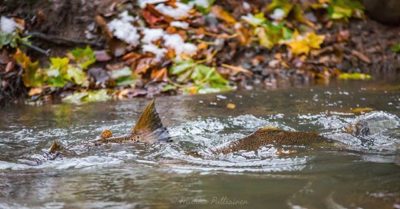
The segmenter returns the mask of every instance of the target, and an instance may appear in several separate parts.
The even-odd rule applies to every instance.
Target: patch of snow
[[[167,2],[169,0],[138,0],[138,3],[141,8],[145,8],[147,5],[148,4],[155,4]]]
[[[263,23],[263,20],[254,16],[253,14],[249,13],[245,16],[242,16],[241,19],[245,20],[247,22],[253,25],[259,25]]]
[[[133,17],[129,15],[127,11],[125,11],[120,14],[118,18],[115,19],[108,23],[108,27],[110,31],[114,34],[114,36],[121,40],[122,40],[134,46],[138,45],[139,43],[140,36],[136,27],[134,27],[131,23],[134,19]]]
[[[165,46],[174,50],[177,56],[178,57],[183,54],[190,55],[190,56],[194,55],[197,51],[197,46],[193,44],[189,43],[185,43],[180,35],[176,34],[167,34],[163,36]]]
[[[158,4],[155,8],[161,13],[175,19],[182,19],[188,16],[189,11],[192,9],[192,5],[184,4],[185,3],[176,2],[176,6],[175,8],[164,4]]]
[[[144,52],[148,52],[152,53],[156,56],[156,60],[159,61],[162,59],[167,51],[167,50],[163,48],[159,48],[159,47],[153,44],[146,44],[142,46],[142,48]]]
[[[58,69],[50,69],[46,71],[47,75],[50,77],[55,77],[59,76],[60,73]]]
[[[190,25],[186,22],[178,21],[173,21],[170,23],[170,27],[171,26],[179,28],[187,29],[189,26]]]
[[[242,5],[245,10],[250,10],[251,8],[250,4],[248,2],[244,1],[243,1]]]
[[[161,39],[164,34],[165,33],[163,29],[154,29],[144,28],[143,31],[143,35],[142,42],[146,44],[150,44],[154,41]]]
[[[8,18],[4,16],[1,16],[0,21],[0,31],[1,31],[7,34],[13,33],[16,29],[17,28],[17,24],[12,18]]]
[[[272,19],[276,20],[280,20],[284,18],[285,14],[284,10],[283,10],[280,8],[276,8],[270,16]]]
[[[208,8],[210,5],[208,0],[195,0],[191,2],[192,4],[192,2],[196,5],[204,8]]]

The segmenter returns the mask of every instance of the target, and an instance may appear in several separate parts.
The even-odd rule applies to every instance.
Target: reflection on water
[[[400,207],[400,96],[400,89],[387,83],[385,88],[376,83],[347,83],[338,86],[278,90],[228,93],[223,96],[207,95],[192,97],[166,97],[157,99],[157,108],[174,141],[172,144],[158,144],[151,146],[124,144],[111,144],[99,147],[85,146],[105,128],[111,129],[116,136],[128,132],[147,101],[141,99],[123,102],[100,103],[75,106],[63,104],[48,106],[20,106],[1,110],[0,131],[0,208],[207,208],[393,208]],[[291,146],[277,147],[269,144],[254,151],[244,151],[217,156],[212,150],[248,135],[262,126],[274,126],[285,130],[316,131],[336,142],[332,147]],[[53,140],[59,140],[78,155],[47,161],[43,159],[43,150],[48,148]],[[370,136],[357,137],[344,131],[347,126],[358,121],[367,121],[370,127]],[[350,108],[367,107],[374,108],[373,112],[358,116],[352,113]],[[225,108],[228,102],[236,103],[236,110]],[[43,161],[40,165],[30,166],[32,160]]]

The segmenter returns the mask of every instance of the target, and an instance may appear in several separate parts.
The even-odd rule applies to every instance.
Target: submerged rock
[[[357,137],[358,136],[362,137],[365,136],[376,134],[386,130],[391,129],[398,128],[400,125],[400,120],[397,116],[383,112],[378,111],[380,112],[371,112],[360,116],[353,122],[344,127],[345,132]]]

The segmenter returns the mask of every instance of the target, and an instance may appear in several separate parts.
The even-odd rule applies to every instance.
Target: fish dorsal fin
[[[161,120],[155,108],[155,100],[153,99],[145,108],[141,115],[140,116],[136,124],[133,128],[131,132],[133,134],[148,134],[164,128],[162,124]]]

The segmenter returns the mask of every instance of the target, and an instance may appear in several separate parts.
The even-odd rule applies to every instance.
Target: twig
[[[28,33],[27,35],[32,37],[33,38],[41,39],[46,41],[51,42],[55,44],[64,45],[76,45],[74,44],[83,45],[89,45],[97,47],[101,47],[102,45],[94,41],[80,40],[66,38],[52,35],[48,35],[43,33],[37,32],[30,32],[32,33]]]
[[[20,43],[23,45],[33,50],[45,55],[45,56],[49,56],[50,54],[50,50],[48,49],[49,50],[45,50],[41,48],[34,45],[25,43]]]

